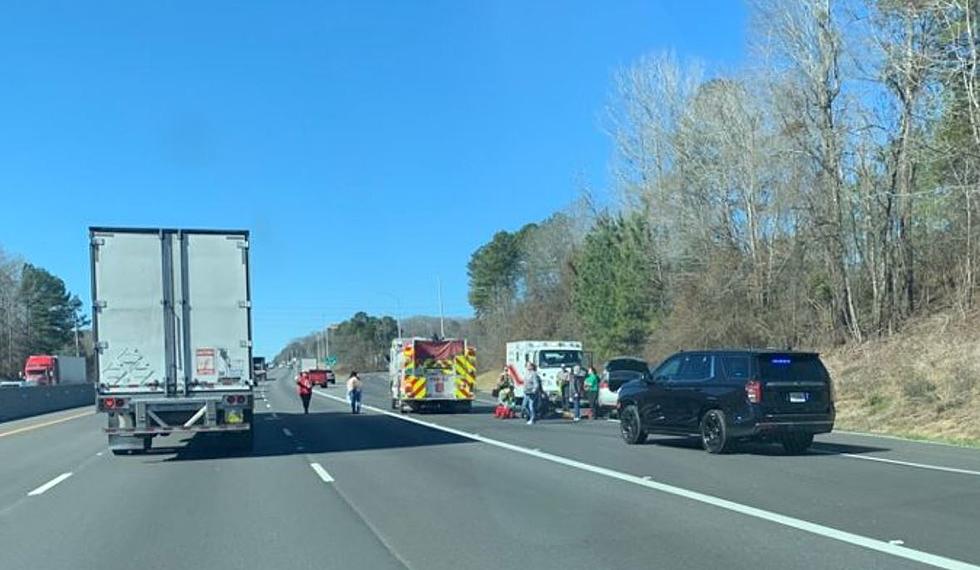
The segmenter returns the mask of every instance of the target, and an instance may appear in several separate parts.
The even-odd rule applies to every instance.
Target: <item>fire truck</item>
[[[437,409],[467,413],[471,409],[474,397],[476,369],[476,351],[463,339],[430,339],[419,337],[397,338],[392,341],[389,359],[389,369],[392,409],[404,412],[428,409]]]

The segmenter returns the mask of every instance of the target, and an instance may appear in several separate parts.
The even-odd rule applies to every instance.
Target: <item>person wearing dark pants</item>
[[[311,380],[308,375],[301,373],[296,383],[298,387],[298,391],[305,414],[309,414],[309,407],[312,395],[312,391],[313,385]]]
[[[584,381],[585,392],[590,406],[590,414],[592,419],[597,419],[599,410],[598,407],[598,397],[599,377],[594,367],[590,366]]]
[[[571,396],[573,400],[574,419],[575,423],[581,420],[581,401],[585,394],[585,376],[584,371],[580,365],[576,364],[573,369],[571,376],[570,389]]]
[[[571,375],[570,369],[564,364],[558,374],[558,385],[562,411],[568,411],[570,400],[570,390],[569,390]]]

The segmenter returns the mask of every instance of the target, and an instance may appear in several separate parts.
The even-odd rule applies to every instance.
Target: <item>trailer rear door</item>
[[[185,379],[189,391],[235,390],[248,389],[252,378],[250,331],[250,299],[248,269],[248,234],[183,232],[181,236],[181,264],[178,272],[182,283],[180,288],[183,307],[184,360],[190,364],[186,369]]]
[[[92,231],[92,277],[95,329],[97,333],[99,383],[103,392],[163,392],[166,388],[166,356],[165,327],[163,241],[159,233],[151,232],[133,233]]]

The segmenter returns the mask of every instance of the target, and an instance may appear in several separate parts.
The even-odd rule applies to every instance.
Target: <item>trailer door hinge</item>
[[[100,247],[104,245],[105,245],[105,239],[101,237],[93,237],[91,240],[91,244],[96,247]]]
[[[249,244],[248,240],[242,240],[237,242],[237,247],[241,249],[247,249],[249,248]]]
[[[249,340],[244,340],[240,341],[240,347],[244,348],[248,348],[252,346],[252,342]]]
[[[251,308],[251,302],[247,300],[243,300],[238,303],[239,308]]]

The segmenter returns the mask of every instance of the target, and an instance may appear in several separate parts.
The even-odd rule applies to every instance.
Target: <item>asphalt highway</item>
[[[157,439],[150,453],[116,457],[107,451],[102,417],[84,408],[0,425],[0,566],[3,570],[175,568],[488,568],[978,568],[980,560],[980,452],[972,449],[853,434],[820,435],[811,453],[787,457],[778,446],[754,445],[729,455],[709,456],[692,439],[655,437],[641,447],[622,444],[615,421],[546,420],[531,427],[518,420],[496,420],[490,413],[492,402],[481,397],[471,414],[402,414],[391,412],[384,375],[365,375],[365,413],[351,415],[341,386],[317,389],[309,415],[303,415],[290,372],[277,369],[259,390],[254,451],[233,453],[215,437]]]

